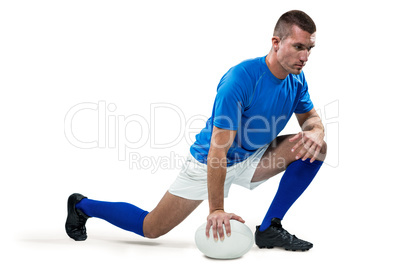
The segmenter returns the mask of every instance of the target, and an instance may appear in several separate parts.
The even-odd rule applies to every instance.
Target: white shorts
[[[207,165],[199,162],[190,153],[178,176],[169,189],[170,193],[177,196],[192,200],[208,200],[207,179]],[[227,168],[227,173],[224,188],[224,198],[228,197],[229,190],[232,184],[236,184],[251,190],[266,181],[255,182],[251,182],[252,178],[260,160],[269,145],[265,145],[259,149],[252,155],[244,161]]]

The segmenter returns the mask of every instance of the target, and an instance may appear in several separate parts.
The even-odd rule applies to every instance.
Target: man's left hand
[[[292,142],[299,140],[291,150],[293,152],[302,147],[296,156],[296,160],[302,158],[302,161],[305,161],[307,158],[311,158],[310,163],[315,161],[319,155],[324,144],[324,133],[322,129],[314,129],[307,131],[302,131],[297,134],[288,140]]]

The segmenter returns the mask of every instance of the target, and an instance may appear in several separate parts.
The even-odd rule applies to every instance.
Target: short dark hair
[[[312,34],[316,31],[316,26],[313,20],[305,12],[298,10],[292,10],[283,14],[278,20],[274,30],[274,36],[278,36],[282,40],[289,36],[291,34],[292,26],[295,25],[299,27],[302,30]]]

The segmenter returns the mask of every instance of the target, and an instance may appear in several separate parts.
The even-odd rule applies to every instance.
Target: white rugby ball
[[[214,240],[211,227],[209,234],[211,235],[208,239],[206,236],[206,227],[207,223],[202,224],[197,230],[195,234],[195,242],[199,250],[207,256],[211,258],[220,259],[231,259],[238,258],[247,253],[254,244],[254,240],[252,231],[244,224],[236,220],[230,220],[231,232],[231,236],[227,237],[225,229],[224,233],[226,238],[222,241],[220,239],[217,241]]]

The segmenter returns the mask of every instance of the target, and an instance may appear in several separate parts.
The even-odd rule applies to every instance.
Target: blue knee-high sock
[[[131,204],[120,202],[106,202],[93,200],[85,198],[75,205],[77,209],[79,209],[89,216],[103,219],[116,226],[125,230],[133,232],[139,235],[144,236],[143,229],[143,224],[145,216],[149,213]]]
[[[312,163],[310,163],[310,159],[303,161],[300,158],[299,160],[292,162],[287,168],[280,182],[277,192],[265,217],[260,227],[260,231],[266,230],[271,224],[272,218],[277,218],[282,219],[288,210],[293,204],[300,196],[309,185],[319,170],[323,163],[324,162],[316,160]]]

